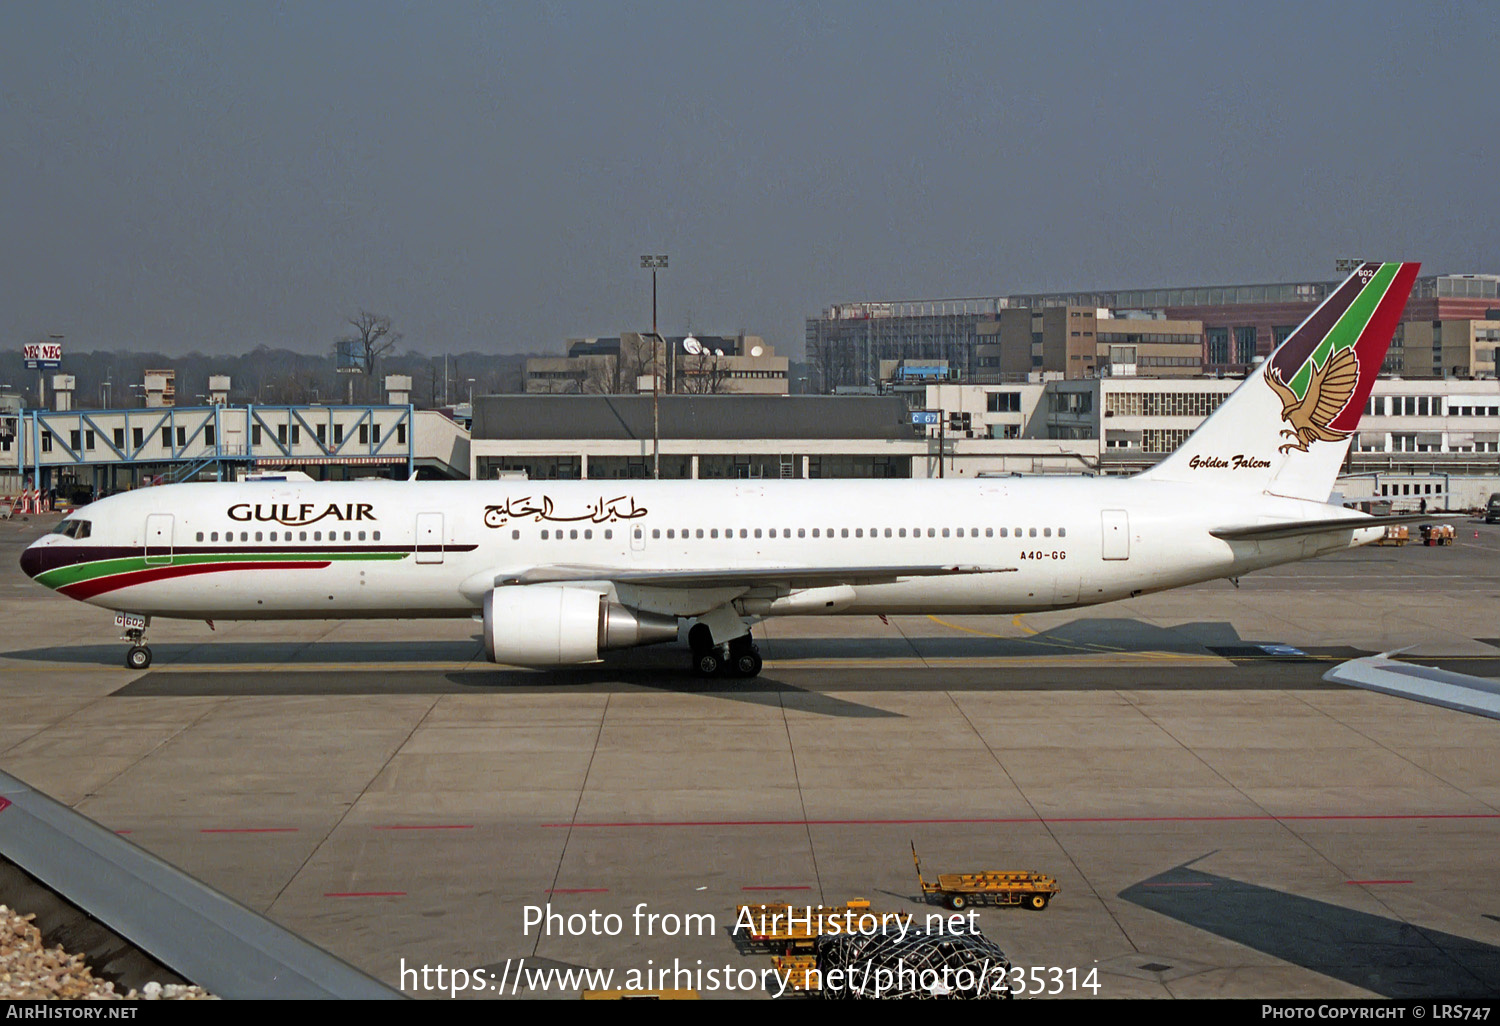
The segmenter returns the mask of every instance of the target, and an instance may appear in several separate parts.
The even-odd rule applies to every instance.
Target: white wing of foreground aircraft
[[[1418,271],[1412,263],[1366,263],[1339,286],[1176,452],[1147,472],[1128,478],[714,482],[365,482],[259,481],[173,485],[115,495],[78,511],[25,551],[20,564],[36,581],[69,597],[121,612],[133,669],[150,665],[144,630],[153,616],[204,619],[482,617],[486,654],[501,664],[552,666],[595,661],[604,650],[675,640],[684,621],[697,673],[755,676],[762,665],[750,629],[761,618],[790,614],[1009,613],[1085,606],[1225,577],[1368,543],[1401,518],[1374,518],[1326,503]]]
[[[1396,652],[1386,652],[1341,663],[1323,675],[1325,681],[1342,684],[1494,719],[1500,719],[1500,681],[1392,659]]]

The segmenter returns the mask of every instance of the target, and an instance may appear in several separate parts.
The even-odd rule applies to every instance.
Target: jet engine
[[[600,651],[673,641],[678,637],[676,617],[633,610],[609,600],[607,595],[577,587],[532,585],[496,587],[486,594],[483,605],[483,626],[486,657],[493,662],[526,666],[554,666],[598,661]]]

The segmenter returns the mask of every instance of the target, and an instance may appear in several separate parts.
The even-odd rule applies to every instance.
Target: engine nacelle
[[[677,638],[677,618],[638,611],[608,601],[607,595],[581,588],[540,585],[495,587],[483,599],[484,644],[487,658],[494,662],[527,666],[556,666],[598,661],[600,651],[671,641]]]

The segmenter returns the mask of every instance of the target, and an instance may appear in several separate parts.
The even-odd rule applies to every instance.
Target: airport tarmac
[[[44,592],[18,570],[18,552],[57,518],[0,522],[0,767],[397,987],[406,968],[592,967],[626,971],[680,967],[769,968],[767,956],[739,952],[727,930],[739,902],[837,903],[864,896],[879,910],[922,913],[908,842],[916,842],[926,873],[1029,868],[1056,876],[1063,890],[1045,912],[983,909],[977,921],[1017,966],[1097,971],[1099,997],[1392,997],[1500,994],[1500,902],[1495,889],[1500,813],[1500,722],[1323,683],[1324,671],[1350,656],[1414,645],[1407,658],[1464,672],[1500,677],[1500,528],[1461,521],[1453,548],[1375,548],[1093,609],[1014,617],[787,618],[760,627],[765,673],[753,682],[695,680],[673,646],[624,653],[599,666],[546,673],[485,664],[473,622],[153,623],[151,669],[130,672],[108,612]],[[556,912],[622,915],[620,936],[542,936],[523,928],[524,908],[550,903]],[[637,933],[632,913],[643,902],[655,914],[712,913],[715,928],[702,937]]]

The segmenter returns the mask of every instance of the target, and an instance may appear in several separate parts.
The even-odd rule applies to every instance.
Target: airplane
[[[1372,517],[1327,501],[1419,269],[1418,264],[1364,262],[1173,452],[1136,476],[948,480],[315,482],[295,473],[283,480],[180,484],[116,494],[78,510],[23,552],[20,565],[36,582],[72,598],[116,612],[133,670],[151,665],[145,633],[152,618],[241,619],[472,617],[482,622],[485,656],[502,665],[549,667],[596,662],[605,651],[677,640],[684,626],[696,674],[754,678],[763,666],[751,629],[765,618],[785,615],[1011,614],[1089,606],[1246,573],[1373,542],[1390,523],[1413,522],[1417,515]]]

